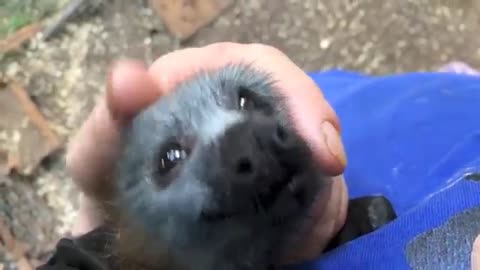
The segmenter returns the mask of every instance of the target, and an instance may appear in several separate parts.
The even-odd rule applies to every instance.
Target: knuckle
[[[264,44],[260,43],[252,43],[248,45],[251,50],[256,54],[261,55],[265,55],[278,56],[285,57],[286,55],[279,49],[271,45]]]

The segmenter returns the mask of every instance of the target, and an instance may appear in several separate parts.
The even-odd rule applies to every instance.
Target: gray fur
[[[249,65],[230,65],[216,71],[202,72],[178,86],[176,90],[161,99],[138,115],[124,134],[125,146],[118,172],[121,207],[127,210],[128,215],[139,223],[151,234],[152,238],[165,244],[184,260],[191,269],[200,270],[259,269],[254,266],[263,259],[260,254],[275,242],[279,235],[260,226],[261,219],[250,227],[243,224],[228,224],[222,227],[209,227],[198,224],[197,220],[203,208],[213,206],[212,192],[202,177],[209,174],[212,169],[208,162],[210,148],[229,127],[244,120],[244,114],[235,109],[239,87],[245,87],[274,102],[274,116],[278,122],[287,125],[290,121],[282,99],[275,87],[274,82],[268,74],[254,69]],[[190,156],[174,181],[164,188],[160,188],[152,177],[155,164],[155,155],[158,147],[170,138],[176,138],[188,145],[194,146]],[[238,269],[238,260],[234,266],[229,256],[241,256],[243,267]],[[253,235],[254,232],[262,234]]]

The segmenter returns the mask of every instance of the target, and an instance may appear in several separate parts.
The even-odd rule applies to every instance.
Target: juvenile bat
[[[128,220],[134,221],[138,227],[154,245],[149,248],[167,250],[183,269],[206,270],[275,269],[280,256],[289,250],[290,244],[309,218],[309,210],[313,203],[328,197],[332,179],[324,176],[314,163],[312,154],[307,144],[294,129],[285,102],[270,75],[245,64],[229,65],[214,71],[200,72],[138,115],[124,134],[125,148],[119,163],[118,179],[120,204]],[[332,248],[374,230],[393,218],[393,210],[386,199],[373,197],[354,201],[345,227],[328,248]]]

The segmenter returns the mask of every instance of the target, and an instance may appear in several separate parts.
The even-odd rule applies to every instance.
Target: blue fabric
[[[367,195],[383,194],[391,200],[400,218],[383,228],[347,244],[310,262],[292,267],[292,269],[412,269],[406,253],[406,247],[416,237],[446,223],[449,219],[465,210],[480,206],[480,182],[465,179],[465,174],[480,171],[480,77],[442,73],[411,73],[374,77],[352,72],[333,70],[309,74],[320,87],[340,118],[343,131],[343,138],[349,162],[345,172],[346,180],[351,198]],[[444,262],[434,269],[459,269],[458,265],[467,270],[471,262],[465,258],[465,252],[471,252],[471,240],[461,246],[453,247],[459,251],[457,264]],[[442,254],[431,253],[422,255],[440,262]],[[425,263],[419,269],[432,269]],[[438,247],[432,247],[433,252]]]

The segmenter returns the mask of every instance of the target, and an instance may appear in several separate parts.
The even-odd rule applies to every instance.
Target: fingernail
[[[325,142],[331,154],[336,157],[338,161],[341,165],[342,167],[346,166],[347,160],[346,155],[342,141],[340,135],[333,125],[329,122],[328,123],[327,121],[322,123],[321,128],[323,133],[325,137]]]

